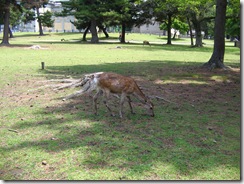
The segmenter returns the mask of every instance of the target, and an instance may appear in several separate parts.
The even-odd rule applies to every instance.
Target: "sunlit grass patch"
[[[212,75],[211,80],[215,80],[217,82],[226,82],[228,80],[228,76],[215,76],[217,75],[213,76]]]

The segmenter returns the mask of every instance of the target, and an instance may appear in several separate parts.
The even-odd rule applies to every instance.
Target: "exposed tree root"
[[[79,81],[81,80],[79,79],[50,79],[52,80],[38,81],[41,83],[46,83],[51,82],[51,83],[55,82],[59,82],[59,84],[48,84],[43,86],[37,87],[38,88],[27,90],[30,92],[39,90],[45,88],[51,88],[55,91],[60,90],[66,88],[68,88],[72,86],[72,87],[76,87],[76,82],[78,87],[80,85]]]
[[[215,69],[232,70],[231,69],[231,68],[227,66],[225,66],[222,62],[218,61],[217,64],[214,62],[210,62],[204,63],[202,67],[207,69],[211,71]]]

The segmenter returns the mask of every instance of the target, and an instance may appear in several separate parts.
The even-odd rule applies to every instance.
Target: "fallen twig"
[[[163,100],[169,103],[172,103],[177,104],[177,103],[170,101],[162,97],[156,96],[149,96],[149,98],[155,98],[161,100]]]
[[[20,133],[16,130],[10,129],[8,129],[8,131],[15,132],[16,133]]]

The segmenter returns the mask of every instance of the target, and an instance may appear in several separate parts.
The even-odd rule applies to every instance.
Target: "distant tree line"
[[[83,40],[86,41],[86,33],[90,30],[92,37],[91,42],[95,43],[99,42],[96,26],[105,33],[106,37],[109,36],[106,30],[106,27],[120,25],[121,27],[121,42],[125,43],[125,31],[133,26],[139,26],[143,24],[153,24],[156,20],[161,24],[161,28],[167,31],[167,44],[171,44],[172,37],[171,32],[172,28],[185,32],[189,32],[192,40],[190,44],[200,48],[203,44],[202,30],[205,32],[205,37],[213,37],[214,33],[213,29],[214,25],[216,1],[214,0],[146,0],[110,0],[109,2],[105,0],[72,0],[62,3],[64,10],[56,16],[66,16],[71,15],[75,17],[75,21],[71,22],[76,26],[77,29],[84,29]],[[36,19],[38,19],[40,35],[43,35],[42,26],[53,27],[52,12],[47,12],[42,15],[39,12],[39,8],[47,6],[48,0],[0,0],[0,24],[4,24],[5,29],[4,33],[7,33],[12,37],[10,26],[18,25],[20,22],[27,23]],[[240,38],[240,1],[236,0],[228,0],[226,15],[227,19],[225,27],[226,35],[230,38]],[[7,35],[3,40],[3,44],[8,44]],[[195,30],[195,44],[193,41],[193,35],[192,30]],[[37,17],[35,15],[34,9],[36,11]]]
[[[64,9],[58,16],[66,16],[70,15],[74,16],[76,20],[72,23],[79,29],[84,29],[86,30],[83,36],[83,40],[86,40],[86,34],[89,29],[92,34],[91,42],[95,43],[99,42],[98,36],[95,28],[98,27],[106,33],[106,28],[110,26],[121,25],[121,42],[125,43],[125,32],[126,28],[129,29],[133,26],[139,26],[143,24],[153,24],[156,20],[161,24],[161,28],[167,31],[168,38],[167,40],[167,44],[171,44],[172,37],[171,32],[172,28],[186,32],[189,31],[192,38],[191,44],[197,47],[203,47],[202,36],[202,31],[205,31],[205,37],[214,37],[214,24],[216,4],[217,4],[215,0],[149,0],[110,0],[109,3],[105,0],[71,0],[67,2],[62,2]],[[240,0],[229,0],[228,3],[226,15],[228,19],[226,26],[226,33],[231,37],[240,37]],[[192,30],[195,30],[195,43],[193,43],[193,37]]]
[[[191,45],[197,47],[203,47],[203,41],[202,31],[204,31],[206,37],[213,37],[214,39],[220,35],[220,34],[225,37],[240,39],[240,0],[109,0],[71,0],[69,1],[62,2],[63,10],[61,13],[56,14],[56,16],[67,16],[71,15],[75,17],[75,21],[71,22],[76,26],[77,29],[84,29],[83,40],[86,41],[86,35],[89,30],[92,36],[91,43],[98,43],[99,41],[97,31],[97,27],[105,33],[106,37],[110,37],[109,36],[106,30],[107,27],[121,25],[121,34],[120,39],[121,43],[125,43],[126,28],[127,29],[145,24],[152,24],[156,21],[160,23],[160,28],[167,30],[167,44],[171,44],[172,39],[171,30],[172,28],[183,31],[188,31],[191,36]],[[45,15],[40,15],[39,10],[40,7],[45,7],[49,0],[0,0],[0,24],[4,24],[2,44],[8,45],[9,41],[8,40],[10,32],[10,25],[16,25],[21,21],[25,23],[37,19],[39,24],[40,35],[43,35],[42,26],[53,27],[53,22],[51,19],[52,14],[48,11]],[[195,32],[195,44],[193,40],[193,29]],[[38,16],[34,16],[33,10],[35,10]],[[223,67],[218,61],[217,67]],[[219,18],[217,13],[219,9],[220,16]],[[221,57],[220,61],[222,61],[224,57]],[[222,41],[218,42],[223,45]]]

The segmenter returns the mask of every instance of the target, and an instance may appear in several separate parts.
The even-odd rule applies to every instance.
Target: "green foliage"
[[[52,21],[52,13],[49,11],[45,11],[47,12],[43,12],[45,13],[38,18],[41,20],[43,26],[48,27],[53,27],[54,21],[53,19]]]
[[[163,21],[166,24],[168,24],[168,17],[175,17],[177,15],[179,6],[180,6],[179,1],[173,0],[165,0],[163,1],[156,1],[154,5],[154,14],[156,18],[156,20],[162,23]]]
[[[34,9],[42,7],[45,7],[47,5],[48,1],[49,0],[21,0],[21,5],[28,9]]]
[[[90,1],[82,0],[70,0],[72,1],[62,2],[64,9],[61,14],[60,12],[57,16],[61,16],[74,15],[77,20],[73,22],[76,27],[80,29],[81,28],[87,28],[91,20],[96,20],[98,24],[98,25],[102,25],[111,26],[121,24],[121,22],[126,22],[128,26],[134,23],[130,23],[135,16],[135,10],[132,8],[136,5],[135,2],[137,1],[122,0],[124,1],[118,0],[114,0],[109,2],[101,0]]]
[[[83,0],[70,0],[72,1],[62,2],[64,9],[59,15],[62,16],[73,15],[78,20],[72,23],[79,29],[88,27],[88,24],[89,26],[91,20],[95,20],[98,21],[102,19],[102,15],[109,11],[108,2],[107,4],[102,1],[98,0],[93,1]]]
[[[174,19],[172,23],[172,28],[179,31],[179,32],[184,33],[189,29],[187,24],[183,22],[178,19]],[[165,23],[161,23],[163,24],[160,24],[160,28],[161,30],[165,30],[167,29],[167,25]]]
[[[19,24],[20,24],[20,22],[22,14],[22,9],[15,7],[17,6],[12,5],[10,11],[10,25],[15,26]]]
[[[228,2],[227,8],[227,12],[226,29],[226,34],[231,36],[235,36],[239,38],[240,38],[240,1],[238,0],[232,0]]]
[[[29,23],[30,22],[35,20],[36,19],[35,16],[35,12],[32,10],[27,9],[23,7],[22,10],[23,8],[23,13],[21,19],[21,21],[25,24]]]
[[[213,0],[184,0],[180,1],[180,8],[179,6],[180,11],[187,13],[184,15],[190,15],[190,16],[194,14],[196,15],[198,19],[202,19],[200,18],[205,17],[205,14],[209,14],[209,10],[212,8],[215,3],[215,1]]]
[[[3,21],[3,17],[6,9],[9,9],[10,10],[12,15],[10,17],[11,21],[10,19],[11,25],[17,25],[15,24],[19,21],[20,15],[22,11],[22,10],[19,4],[18,5],[16,0],[7,0],[9,1],[4,0],[0,0],[0,24],[1,24],[5,23]]]

